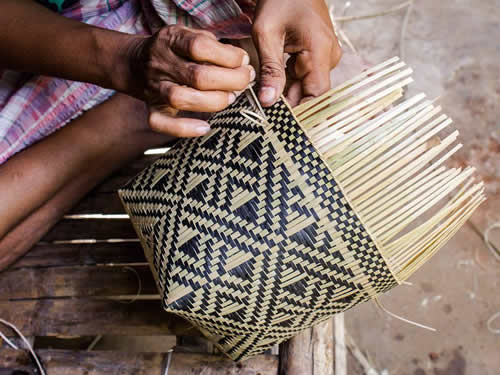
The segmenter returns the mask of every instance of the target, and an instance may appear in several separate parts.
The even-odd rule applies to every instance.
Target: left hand
[[[290,104],[294,105],[325,93],[330,87],[330,70],[335,67],[341,58],[342,52],[337,40],[330,17],[329,12],[324,0],[258,0],[253,28],[253,37],[260,61],[260,81],[261,85],[259,96],[262,105],[266,107],[274,104],[284,91]],[[291,55],[285,67],[284,56],[285,52]]]

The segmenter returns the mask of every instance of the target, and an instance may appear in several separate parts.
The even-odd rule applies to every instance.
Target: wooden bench
[[[179,346],[171,353],[131,353],[124,351],[99,351],[42,349],[36,350],[49,375],[70,374],[166,374],[170,375],[185,374],[224,374],[273,375],[278,373],[279,361],[277,354],[265,354],[241,363],[235,363],[220,354],[187,352],[182,347],[186,341],[201,341],[181,339],[190,336],[199,336],[198,332],[185,321],[162,310],[158,293],[141,247],[116,193],[116,189],[152,161],[152,156],[147,156],[117,173],[95,189],[39,242],[29,253],[0,275],[0,317],[16,325],[25,336],[32,338],[54,337],[66,338],[108,335],[141,336],[176,335]],[[28,352],[11,350],[5,343],[0,348],[0,374],[37,373]],[[282,361],[282,373],[287,373],[287,361]],[[122,215],[117,218],[99,217],[95,215]],[[0,327],[4,333],[14,334],[4,327]],[[201,351],[199,346],[189,351]],[[293,354],[284,357],[300,358]]]

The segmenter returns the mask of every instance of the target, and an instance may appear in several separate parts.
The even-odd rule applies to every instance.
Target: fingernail
[[[276,92],[275,88],[271,87],[262,87],[260,91],[260,99],[263,104],[269,104],[274,102],[276,94]]]
[[[250,61],[250,58],[248,54],[245,54],[243,58],[242,65],[248,65]]]
[[[229,94],[228,100],[229,104],[229,105],[235,102],[236,98],[236,94],[232,92],[230,93]]]
[[[256,73],[254,68],[250,65],[248,65],[250,72],[250,82],[253,82],[254,81],[256,77]]]
[[[198,126],[195,130],[198,135],[203,135],[207,134],[210,130],[210,126],[206,125],[201,125],[203,126]]]

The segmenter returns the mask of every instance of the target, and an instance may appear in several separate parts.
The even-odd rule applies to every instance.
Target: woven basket
[[[210,121],[212,130],[205,137],[179,140],[172,148],[120,190],[119,194],[138,234],[160,290],[164,309],[186,318],[234,360],[241,360],[257,354],[332,316],[391,289],[409,277],[455,233],[484,199],[482,183],[474,184],[471,177],[473,169],[446,168],[442,163],[461,146],[453,146],[457,131],[440,140],[436,135],[452,122],[421,94],[396,104],[402,93],[402,88],[410,82],[411,71],[395,58],[376,66],[324,95],[292,110],[283,99],[268,109],[260,108],[251,90],[241,95],[231,107],[214,115]]]

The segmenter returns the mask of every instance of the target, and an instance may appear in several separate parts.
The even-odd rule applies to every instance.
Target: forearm
[[[103,87],[115,89],[121,91],[127,91],[128,68],[126,57],[135,39],[139,37],[91,26],[59,15],[30,0],[1,0],[0,5],[0,68],[53,76],[73,80],[93,83]]]

